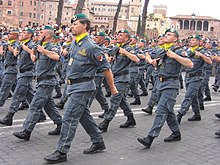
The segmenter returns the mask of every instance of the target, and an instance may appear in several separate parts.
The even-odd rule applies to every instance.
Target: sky
[[[220,20],[220,11],[219,13],[220,7],[220,1],[218,0],[150,0],[149,2],[148,9],[148,13],[152,13],[153,11],[153,5],[158,5],[162,4],[167,6],[167,13],[168,17],[178,15],[192,15],[193,13],[198,16],[210,16]],[[109,2],[113,2],[113,0],[94,0],[96,1]],[[119,0],[114,0],[115,3],[118,3]],[[123,0],[125,3],[129,1],[130,0]],[[70,0],[73,1],[75,0]],[[143,1],[145,0],[141,0]]]

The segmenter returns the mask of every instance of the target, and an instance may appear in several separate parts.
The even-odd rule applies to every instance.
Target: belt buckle
[[[163,82],[163,77],[159,77],[159,81],[162,82]]]
[[[67,84],[70,85],[71,85],[71,80],[69,79],[67,79]]]

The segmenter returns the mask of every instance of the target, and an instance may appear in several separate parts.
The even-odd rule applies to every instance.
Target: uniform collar
[[[25,39],[27,40],[24,40],[19,43],[24,44],[25,44],[31,40],[29,39]]]
[[[173,45],[174,47],[174,43],[165,43],[164,45],[164,49],[166,50],[170,49]]]
[[[50,42],[46,41],[42,43],[42,46],[44,46],[48,43]]]
[[[9,45],[10,45],[16,41],[17,40],[12,39],[14,40],[10,40],[8,41]]]
[[[76,43],[78,43],[84,38],[88,35],[88,32],[81,34],[76,36],[76,40],[75,38]]]
[[[190,48],[193,53],[197,48],[198,50],[199,46],[195,46]]]

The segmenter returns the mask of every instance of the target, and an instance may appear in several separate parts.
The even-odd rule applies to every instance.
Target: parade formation
[[[21,110],[28,109],[24,123],[20,131],[13,132],[12,136],[28,142],[32,137],[34,129],[37,124],[46,120],[46,114],[53,122],[56,128],[48,132],[48,136],[53,135],[59,136],[55,151],[48,155],[41,155],[47,163],[57,163],[67,161],[67,157],[79,123],[90,137],[92,145],[83,151],[84,154],[98,153],[108,148],[103,137],[103,133],[108,132],[109,125],[117,113],[119,107],[122,111],[127,120],[118,127],[123,128],[135,127],[138,123],[132,110],[131,106],[142,105],[142,111],[149,116],[154,113],[153,108],[156,107],[155,117],[152,126],[148,128],[144,125],[148,131],[136,139],[137,145],[141,147],[140,143],[147,149],[151,148],[153,143],[160,134],[162,128],[166,122],[171,132],[164,142],[181,141],[181,124],[188,110],[192,107],[193,115],[188,121],[199,121],[206,117],[199,112],[207,108],[203,102],[213,100],[210,91],[218,92],[220,85],[220,41],[215,41],[198,34],[193,34],[184,39],[180,39],[178,31],[172,28],[167,30],[156,38],[148,39],[133,35],[126,29],[121,29],[114,34],[108,34],[104,31],[91,31],[91,23],[86,14],[75,14],[69,26],[55,26],[51,25],[41,26],[34,29],[27,27],[20,29],[3,29],[0,35],[0,107],[3,107],[8,98],[12,97],[10,105],[6,116],[1,116],[0,124],[9,128],[13,125],[14,116]],[[100,105],[100,110],[102,114],[97,116],[103,120],[98,124],[90,113],[90,109],[95,98]],[[176,114],[174,108],[179,90],[185,88],[185,96]],[[213,70],[215,70],[215,82],[210,90],[209,81]],[[141,101],[141,96],[148,96],[149,100]],[[220,130],[216,130],[213,136],[220,136]],[[134,97],[133,102],[128,102],[127,97]],[[215,117],[220,118],[220,113],[216,113]],[[64,110],[64,115],[60,115],[60,110]],[[56,103],[53,99],[61,99]],[[149,91],[149,84],[153,86]],[[106,100],[110,96],[110,101]]]

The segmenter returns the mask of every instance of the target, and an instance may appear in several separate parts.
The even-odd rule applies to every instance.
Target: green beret
[[[53,27],[47,25],[43,27],[42,26],[42,30],[49,30],[54,31]]]
[[[75,14],[71,20],[71,24],[72,23],[78,20],[88,20],[88,18],[86,14],[85,14],[79,13],[81,14]]]
[[[11,32],[9,33],[19,33],[19,31],[15,29],[13,29],[9,31]]]
[[[142,39],[141,38],[140,42],[146,43],[146,40]]]
[[[59,39],[59,36],[55,35],[52,37],[55,39]]]
[[[168,32],[175,33],[179,38],[179,36],[178,32],[174,29],[171,28],[167,30],[166,29],[165,34]]]
[[[195,38],[199,40],[201,40],[201,37],[199,35],[193,34],[195,35],[190,36],[190,38]]]
[[[137,36],[133,35],[132,34],[131,38],[135,38],[137,41]]]
[[[112,40],[108,37],[106,37],[105,40],[109,42]]]
[[[98,32],[93,36],[105,36],[107,35],[103,32]]]
[[[164,34],[160,34],[158,37],[159,40],[160,37],[164,37],[166,35]]]
[[[124,29],[120,30],[119,29],[118,33],[126,33],[130,35],[130,32],[128,30]]]
[[[151,44],[153,42],[157,42],[157,40],[155,39],[151,39]]]
[[[30,28],[27,28],[27,27],[23,29],[23,31],[27,31],[33,34],[34,34],[34,30]]]

